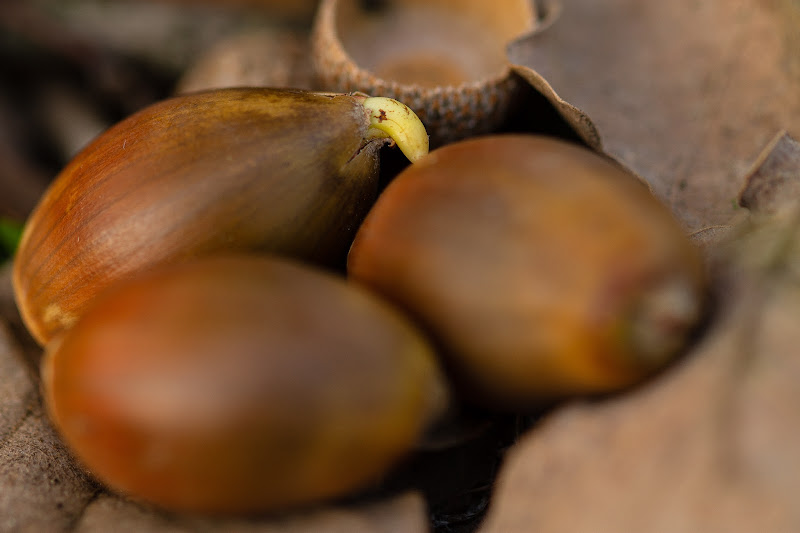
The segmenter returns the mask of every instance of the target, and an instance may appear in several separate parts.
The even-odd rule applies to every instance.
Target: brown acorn
[[[399,175],[381,195],[356,236],[348,258],[348,275],[388,298],[417,318],[438,342],[461,389],[475,401],[493,407],[519,408],[576,395],[612,392],[631,385],[659,370],[677,354],[700,317],[704,296],[704,266],[699,255],[666,208],[653,197],[645,185],[615,163],[582,147],[542,136],[502,135],[470,140],[439,148]]]
[[[226,250],[266,250],[325,265],[343,265],[354,232],[376,196],[379,146],[393,140],[412,161],[427,151],[427,137],[421,123],[407,107],[390,99],[272,89],[225,89],[176,97],[150,106],[109,129],[74,158],[57,177],[29,219],[16,258],[13,277],[18,306],[33,336],[42,344],[74,322],[94,295],[114,282],[151,267]]]
[[[100,297],[72,328],[48,345],[43,366],[43,387],[50,417],[75,455],[95,476],[115,491],[172,510],[220,513],[276,510],[342,496],[379,479],[397,460],[409,452],[428,424],[439,415],[447,399],[443,380],[428,342],[403,315],[370,293],[347,283],[343,278],[285,260],[267,257],[223,256],[166,266],[116,286]]]

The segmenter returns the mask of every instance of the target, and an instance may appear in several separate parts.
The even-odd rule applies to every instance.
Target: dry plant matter
[[[636,0],[548,0],[535,3],[545,22],[510,46],[508,58],[515,75],[525,81],[528,112],[511,117],[511,129],[530,130],[564,120],[571,129],[557,131],[615,158],[644,178],[710,255],[717,305],[695,345],[666,373],[628,393],[596,402],[576,402],[557,408],[526,432],[508,455],[496,484],[490,485],[495,462],[510,439],[490,437],[453,461],[452,484],[437,500],[470,500],[464,505],[444,505],[449,514],[437,516],[431,495],[400,491],[365,502],[343,502],[300,515],[228,520],[169,515],[108,493],[77,466],[45,418],[38,390],[37,361],[40,353],[22,327],[12,301],[7,266],[0,282],[0,531],[185,531],[413,533],[417,531],[507,533],[538,531],[790,531],[800,529],[800,514],[791,500],[800,478],[797,381],[800,373],[796,317],[800,310],[797,189],[800,172],[796,143],[788,136],[772,137],[800,123],[800,4],[795,0],[727,0],[651,2]],[[312,85],[301,57],[315,2],[246,1],[236,2],[48,0],[0,0],[0,59],[5,69],[0,88],[0,217],[22,221],[50,180],[86,139],[132,112],[183,87],[200,88],[247,78],[262,83]],[[297,62],[298,78],[278,67],[273,74],[251,52],[254,34],[275,45],[276,62]],[[444,480],[438,451],[434,462],[410,462]],[[485,522],[478,526],[491,488],[495,488]],[[291,35],[292,42],[282,46],[269,35]],[[214,68],[214,59],[236,63]]]

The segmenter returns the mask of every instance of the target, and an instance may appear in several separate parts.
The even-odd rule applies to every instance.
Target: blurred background
[[[150,103],[179,92],[228,85],[261,85],[307,87],[311,84],[306,39],[318,1],[311,0],[1,0],[0,5],[0,242],[7,253],[8,244],[50,181],[78,150],[105,128]]]

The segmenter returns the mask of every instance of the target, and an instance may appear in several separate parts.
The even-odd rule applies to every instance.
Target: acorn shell
[[[483,0],[419,0],[362,2],[355,0],[323,0],[319,6],[312,33],[312,56],[321,88],[341,92],[359,91],[398,99],[416,111],[430,135],[432,146],[495,130],[504,122],[513,103],[521,79],[513,75],[505,53],[506,45],[518,36],[531,32],[537,24],[535,4],[529,0],[507,0],[491,2]]]
[[[371,137],[369,119],[358,97],[298,91],[254,88],[217,90],[176,97],[151,105],[107,130],[72,160],[55,179],[28,221],[15,259],[13,279],[18,306],[30,332],[41,344],[74,322],[94,295],[113,283],[154,266],[223,251],[264,250],[342,269],[354,233],[378,193],[379,147],[386,141]]]
[[[446,392],[432,349],[423,335],[400,313],[375,296],[335,276],[290,262],[268,257],[225,256],[168,266],[112,288],[67,332],[48,347],[43,366],[43,386],[49,415],[72,451],[91,472],[114,491],[173,510],[207,512],[256,512],[286,508],[338,497],[376,481],[411,449],[428,424],[441,413]]]
[[[702,312],[706,271],[700,256],[668,211],[637,178],[610,160],[577,145],[545,137],[514,135],[498,135],[458,142],[436,150],[398,175],[380,196],[358,232],[348,257],[348,275],[386,297],[415,317],[437,341],[462,392],[474,402],[493,407],[520,409],[572,396],[617,391],[650,376],[678,354]]]

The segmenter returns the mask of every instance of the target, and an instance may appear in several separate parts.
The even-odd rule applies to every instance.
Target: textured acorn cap
[[[536,8],[531,0],[374,0],[323,0],[320,4],[312,33],[312,58],[321,89],[343,92],[359,91],[372,95],[386,96],[402,101],[416,112],[425,125],[434,146],[471,136],[496,130],[505,120],[520,81],[512,73],[505,47],[516,38],[533,30],[536,25]]]

